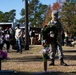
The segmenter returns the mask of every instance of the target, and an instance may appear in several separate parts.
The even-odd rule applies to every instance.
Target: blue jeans
[[[18,52],[22,52],[21,41],[20,37],[19,39],[16,39],[17,51]]]

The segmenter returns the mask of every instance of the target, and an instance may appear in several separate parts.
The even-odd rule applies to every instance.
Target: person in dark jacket
[[[56,43],[50,44],[49,46],[50,50],[51,48],[49,56],[51,60],[51,63],[48,65],[54,65],[55,57],[55,55],[57,50],[60,61],[60,65],[66,66],[67,65],[63,60],[63,52],[61,43],[63,42],[61,42],[62,38],[63,28],[61,23],[60,22],[58,18],[58,13],[60,13],[56,10],[53,10],[52,13],[52,17],[51,21],[48,22],[48,25],[52,26],[51,25],[56,23],[57,24],[58,32],[57,36],[56,39],[57,37]]]

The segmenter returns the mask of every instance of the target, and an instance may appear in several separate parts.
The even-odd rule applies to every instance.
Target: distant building
[[[8,28],[13,27],[11,28],[15,29],[17,23],[9,22],[0,22],[0,27],[3,27],[1,28],[6,29],[8,26]],[[25,28],[24,24],[20,24],[21,29],[22,28]]]
[[[6,29],[8,26],[8,28],[12,27],[14,30],[15,28],[18,23],[8,22],[0,22],[0,27],[3,27],[1,28]],[[40,33],[41,29],[42,28],[32,27],[28,26],[28,30],[29,32],[31,28],[33,31],[34,29],[35,33]],[[20,23],[20,28],[25,29],[25,24]]]

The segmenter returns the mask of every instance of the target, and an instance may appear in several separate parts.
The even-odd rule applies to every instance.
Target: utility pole
[[[29,38],[28,25],[28,0],[25,0],[25,50],[29,50]]]

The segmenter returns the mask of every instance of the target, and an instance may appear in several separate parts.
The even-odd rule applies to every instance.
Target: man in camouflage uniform
[[[58,54],[60,61],[60,65],[66,66],[68,64],[64,63],[63,58],[63,54],[62,47],[61,43],[63,30],[62,25],[58,19],[58,11],[57,10],[53,10],[52,13],[52,17],[51,21],[49,21],[48,25],[50,25],[51,27],[52,23],[57,23],[58,33],[56,39],[57,37],[56,43],[52,44],[49,45],[50,51],[49,58],[50,56],[51,62],[49,65],[50,67],[50,65],[54,65],[54,63],[56,51],[58,52]]]

